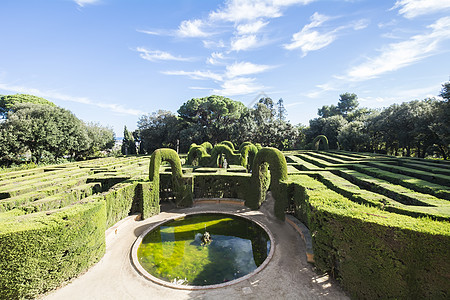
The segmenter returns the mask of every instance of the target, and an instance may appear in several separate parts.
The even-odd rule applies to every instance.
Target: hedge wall
[[[230,198],[245,199],[247,191],[249,187],[250,181],[250,174],[244,174],[217,174],[199,175],[195,174],[193,179],[194,183],[194,198]]]
[[[291,176],[284,184],[284,188],[295,205],[297,217],[307,225],[312,233],[316,266],[323,271],[327,271],[339,280],[344,288],[350,292],[353,297],[360,299],[448,299],[450,295],[449,273],[450,267],[450,223],[435,221],[424,218],[414,218],[387,212],[355,203],[336,193],[317,181],[305,175]]]
[[[11,218],[1,223],[0,230],[0,299],[32,298],[40,294],[57,287],[63,282],[76,276],[90,267],[102,257],[105,251],[105,232],[106,206],[104,201],[95,201],[57,210],[49,215],[45,212]]]
[[[259,208],[259,207],[265,199],[268,186],[264,182],[264,178],[267,178],[267,164],[270,169],[270,186],[272,194],[275,199],[275,215],[281,220],[285,220],[285,210],[288,204],[285,189],[280,188],[280,182],[287,179],[287,164],[284,155],[277,148],[266,147],[258,151],[253,162],[251,183],[247,193],[245,205],[250,208],[255,209]]]

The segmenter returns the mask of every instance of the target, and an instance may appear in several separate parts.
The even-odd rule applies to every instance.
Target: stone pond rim
[[[151,281],[165,287],[183,290],[202,290],[215,289],[229,286],[246,280],[264,269],[270,261],[274,254],[275,248],[274,237],[268,228],[263,224],[254,218],[249,216],[238,213],[227,213],[211,210],[213,211],[207,211],[182,214],[164,220],[155,224],[149,226],[135,241],[131,250],[131,260],[134,267],[142,276]],[[240,217],[250,221],[259,226],[268,235],[270,242],[270,250],[266,258],[261,265],[251,272],[243,276],[230,281],[218,284],[206,285],[202,286],[198,285],[189,285],[177,284],[159,279],[151,274],[139,263],[138,254],[138,249],[146,235],[161,225],[183,217],[198,215],[205,215],[208,214],[216,214]]]

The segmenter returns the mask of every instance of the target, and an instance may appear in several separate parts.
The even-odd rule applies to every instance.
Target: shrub
[[[233,143],[229,141],[222,141],[220,144],[228,146],[234,153],[235,149],[235,148]]]
[[[295,203],[297,217],[307,224],[313,236],[314,257],[316,265],[320,270],[329,272],[333,276],[340,280],[343,287],[350,292],[353,297],[359,299],[448,299],[450,292],[447,275],[450,267],[450,261],[446,258],[450,257],[450,223],[435,221],[424,218],[414,218],[382,211],[375,208],[357,204],[330,190],[317,181],[305,175],[290,176],[287,182],[289,195]]]
[[[229,165],[232,164],[239,164],[240,162],[240,155],[236,155],[230,147],[224,144],[217,144],[213,149],[211,153],[210,166],[216,167],[220,166],[218,165],[219,155],[224,154],[226,158]]]
[[[192,146],[189,151],[188,154],[186,162],[187,165],[194,165],[194,162],[197,161],[197,165],[201,166],[205,166],[209,165],[211,157],[203,146],[199,146],[195,145],[197,146]]]
[[[280,186],[280,182],[287,179],[287,164],[284,156],[278,149],[267,147],[261,149],[256,155],[253,163],[251,183],[250,187],[249,187],[245,205],[253,209],[258,209],[259,207],[265,199],[267,188],[263,183],[267,172],[267,167],[260,168],[262,164],[267,163],[270,170],[270,188],[275,199],[275,214],[279,219],[284,220],[284,212],[288,205],[287,201],[286,190]]]
[[[319,150],[320,144],[322,142],[324,151],[325,150],[329,150],[329,145],[327,137],[324,135],[318,135],[313,141],[313,145],[315,146],[315,150]]]
[[[240,151],[240,164],[245,167],[247,168],[247,165],[251,166],[249,167],[253,166],[253,161],[258,151],[258,150],[252,143],[245,145]]]
[[[106,216],[105,201],[95,201],[64,208],[52,213],[39,213],[16,217],[0,223],[0,299],[33,298],[40,294],[57,287],[63,282],[76,276],[90,267],[103,256],[105,249],[105,224]]]
[[[192,205],[192,179],[188,177],[183,177],[181,163],[177,153],[172,149],[164,148],[155,150],[152,155],[150,161],[149,177],[150,181],[153,181],[154,187],[154,196],[159,200],[159,173],[161,162],[166,161],[170,163],[172,170],[172,182],[177,206],[188,206]]]

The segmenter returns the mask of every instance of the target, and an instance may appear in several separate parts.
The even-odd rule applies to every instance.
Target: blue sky
[[[450,79],[450,0],[402,0],[398,1],[344,0],[169,0],[140,1],[98,0],[0,0],[0,39],[0,94],[28,93],[43,97],[75,113],[81,120],[112,126],[118,136],[123,136],[123,125],[134,130],[139,116],[162,109],[174,112],[189,99],[216,94],[226,96],[249,105],[262,91],[276,101],[283,98],[291,124],[308,124],[309,120],[317,116],[317,109],[324,105],[336,104],[341,93],[349,92],[358,94],[360,106],[374,108],[438,95],[442,84]]]

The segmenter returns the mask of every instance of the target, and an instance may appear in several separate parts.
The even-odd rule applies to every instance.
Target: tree
[[[115,136],[114,132],[112,128],[102,126],[97,123],[86,123],[85,126],[86,127],[90,146],[88,151],[85,155],[96,155],[100,151],[109,150],[107,149],[112,149],[115,143]]]
[[[321,107],[323,108],[318,109],[318,115],[323,118],[327,118],[332,116],[339,115],[340,113],[338,109],[335,105],[331,105],[329,106],[325,105]]]
[[[124,136],[122,144],[121,151],[123,155],[129,155],[136,154],[136,146],[134,138],[131,132],[127,130],[127,128],[128,127],[124,126]]]
[[[213,144],[224,140],[229,140],[238,125],[240,118],[246,113],[247,109],[243,103],[220,96],[213,95],[205,98],[194,98],[188,101],[181,106],[178,111],[180,122],[180,135],[188,136],[182,133],[184,130],[193,131],[189,128],[195,127],[196,131],[195,136],[198,136],[203,141],[209,141]],[[190,146],[185,143],[193,140],[183,140],[181,137],[180,142],[184,149]]]
[[[287,111],[284,106],[284,102],[282,98],[281,97],[277,103],[277,119],[280,121],[284,121],[286,119]]]
[[[359,104],[357,100],[357,95],[353,93],[347,93],[349,92],[342,94],[341,93],[340,98],[337,107],[337,109],[341,115],[345,118],[346,118],[349,113],[356,109]]]
[[[52,106],[56,106],[55,104],[43,98],[38,97],[36,96],[24,94],[17,94],[15,95],[8,95],[0,96],[0,118],[6,119],[8,114],[16,104],[25,103],[30,103],[46,105]]]
[[[39,163],[44,153],[49,153],[56,158],[60,158],[66,155],[73,156],[80,152],[85,151],[89,146],[89,142],[86,129],[83,123],[78,119],[69,111],[59,107],[46,105],[27,103],[21,103],[14,106],[8,115],[8,119],[2,123],[3,132],[8,134],[7,140],[11,147],[22,152],[30,150],[33,162]]]
[[[445,100],[445,101],[450,102],[450,81],[443,84],[442,85],[442,89],[439,95],[440,96]]]
[[[177,140],[179,139],[178,132],[178,126],[179,126],[177,117],[169,111],[159,110],[151,114],[141,116],[138,122],[138,137],[141,142],[141,150],[145,153],[150,153],[159,148],[175,148],[177,144]]]

